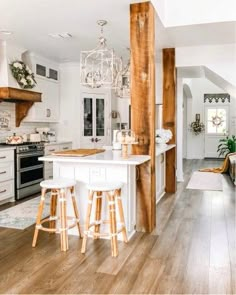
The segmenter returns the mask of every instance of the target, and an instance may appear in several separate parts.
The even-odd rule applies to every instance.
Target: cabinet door
[[[156,203],[158,202],[165,193],[165,153],[162,153],[156,157]]]
[[[106,95],[102,94],[97,94],[83,93],[82,100],[82,120],[81,124],[82,126],[81,143],[81,147],[85,147],[92,148],[100,147],[106,144],[107,137],[106,136],[107,106]]]
[[[46,117],[48,122],[55,122],[59,121],[59,108],[60,104],[59,95],[59,88],[58,84],[52,81],[50,81],[47,86],[46,101],[45,100]]]
[[[42,93],[41,100],[41,102],[36,102],[30,109],[28,113],[26,119],[25,117],[24,121],[33,122],[45,122],[47,121],[46,112],[47,91],[47,86],[48,82],[47,81],[43,79],[37,78],[37,87],[38,91]]]
[[[42,101],[33,105],[24,121],[33,122],[57,122],[59,119],[59,106],[60,108],[59,102],[60,104],[59,95],[59,87],[58,83],[53,82],[48,79],[37,78],[37,83],[38,91],[42,93]]]

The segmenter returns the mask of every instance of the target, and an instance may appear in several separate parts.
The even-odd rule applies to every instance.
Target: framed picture
[[[11,120],[11,116],[10,112],[6,111],[0,111],[0,130],[7,130],[5,131],[12,129],[10,128]]]

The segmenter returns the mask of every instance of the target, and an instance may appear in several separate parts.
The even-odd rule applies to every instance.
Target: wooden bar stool
[[[122,183],[94,183],[87,185],[89,192],[87,212],[83,240],[82,244],[81,253],[85,253],[86,249],[87,237],[92,236],[95,240],[103,236],[109,236],[111,240],[111,254],[114,258],[118,256],[118,244],[117,237],[118,233],[122,233],[123,238],[124,242],[128,242],[123,210],[123,207],[121,197],[121,191]],[[109,216],[109,220],[101,220],[102,198],[104,194],[107,198],[108,202]],[[110,233],[100,233],[100,224],[108,223],[110,226]],[[95,220],[91,223],[92,204],[93,206],[94,194],[95,196]],[[120,223],[120,227],[121,228],[117,229],[117,223],[116,216],[119,212]],[[89,229],[94,226],[94,231]],[[118,212],[117,213],[116,204],[118,208]]]
[[[79,233],[80,238],[81,234],[79,219],[79,214],[76,202],[75,193],[75,186],[76,182],[74,180],[66,179],[54,179],[52,180],[46,180],[41,182],[40,185],[42,189],[40,202],[38,210],[36,223],[34,235],[32,244],[32,248],[36,246],[39,230],[48,231],[46,232],[54,233],[58,231],[60,232],[61,242],[61,251],[68,251],[68,229],[72,228],[77,226]],[[51,198],[50,217],[48,218],[42,219],[42,215],[45,203],[45,199],[47,191],[51,191]],[[75,217],[67,216],[66,205],[68,192],[71,195],[74,212]],[[49,227],[44,227],[42,223],[49,222]],[[57,216],[57,201],[59,201],[59,213]],[[67,220],[72,220],[73,222],[71,225],[67,225]],[[56,221],[59,220],[60,224],[58,228],[56,228]]]

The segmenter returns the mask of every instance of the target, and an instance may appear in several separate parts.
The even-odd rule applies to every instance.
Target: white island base
[[[121,196],[124,210],[124,214],[127,231],[128,239],[135,233],[136,217],[136,166],[141,164],[149,160],[150,156],[131,156],[127,159],[122,159],[120,151],[107,151],[103,153],[85,157],[72,157],[50,156],[43,157],[38,160],[53,162],[53,178],[63,177],[62,178],[76,179],[76,193],[77,203],[80,214],[80,222],[83,231],[88,201],[88,192],[86,185],[89,183],[101,181],[114,182],[122,182],[123,184]],[[103,200],[102,213],[102,219],[108,219],[108,210],[107,201],[104,196]],[[68,215],[73,216],[73,208],[69,197],[68,199],[67,208]],[[69,232],[69,234],[78,235],[77,228],[72,228]],[[121,233],[118,237],[118,239],[122,240]],[[119,220],[118,215],[116,220]]]

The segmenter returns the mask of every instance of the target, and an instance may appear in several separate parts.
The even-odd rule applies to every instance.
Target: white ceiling
[[[79,61],[79,54],[81,49],[86,50],[96,47],[99,34],[99,29],[95,22],[100,19],[106,19],[108,23],[104,30],[105,35],[108,41],[108,46],[113,47],[121,56],[127,53],[126,48],[129,47],[129,4],[139,1],[125,0],[35,0],[0,0],[0,30],[9,30],[13,32],[12,36],[5,37],[0,35],[0,39],[7,38],[11,42],[19,45],[27,49],[56,60],[63,61]],[[235,22],[228,23],[208,24],[193,26],[174,27],[166,29],[157,16],[156,27],[156,40],[157,50],[166,47],[192,46],[194,45],[231,43],[235,42]],[[72,34],[73,38],[69,39],[53,39],[47,35],[51,33],[59,33],[62,32],[68,32]]]

